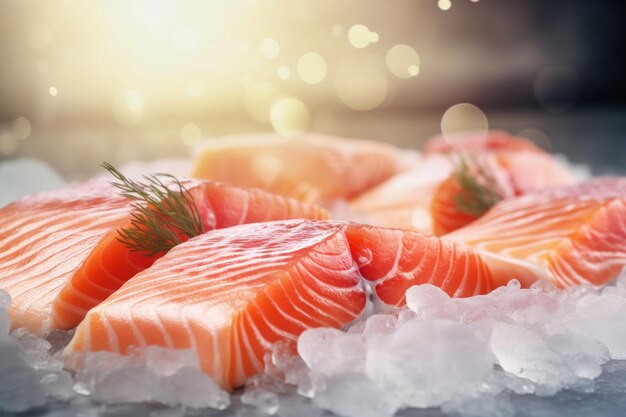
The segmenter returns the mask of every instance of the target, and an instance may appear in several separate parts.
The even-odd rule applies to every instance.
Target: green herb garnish
[[[197,207],[191,194],[176,177],[168,174],[155,174],[144,176],[144,182],[133,181],[125,176],[110,164],[105,162],[101,166],[117,179],[112,185],[121,190],[123,195],[132,200],[131,226],[118,229],[118,240],[133,252],[145,252],[146,256],[152,256],[158,253],[164,253],[182,242],[181,235],[190,238],[203,233],[202,221]]]
[[[455,164],[455,174],[462,190],[455,198],[455,203],[459,211],[476,217],[480,217],[494,205],[503,199],[503,195],[497,182],[487,167],[472,158],[469,164],[464,156],[459,154],[458,160]]]

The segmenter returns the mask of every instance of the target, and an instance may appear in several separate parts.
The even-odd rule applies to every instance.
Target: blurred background
[[[82,179],[97,171],[102,160],[120,163],[132,160],[185,157],[200,140],[221,135],[274,131],[287,136],[306,131],[375,139],[417,149],[431,135],[459,130],[505,129],[531,138],[545,148],[593,165],[595,173],[626,173],[626,44],[625,5],[620,1],[590,0],[209,0],[203,1],[119,0],[0,0],[0,160],[31,156],[48,161],[68,179]]]

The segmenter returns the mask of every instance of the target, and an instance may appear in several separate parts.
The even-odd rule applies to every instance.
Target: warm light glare
[[[363,111],[373,109],[382,103],[386,96],[388,88],[386,77],[373,61],[366,60],[347,60],[342,62],[338,65],[335,80],[335,89],[340,100],[351,109]]]
[[[432,218],[431,214],[427,211],[423,209],[416,209],[412,214],[411,218],[411,222],[414,228],[418,230],[432,230]]]
[[[400,78],[409,78],[415,76],[419,73],[419,57],[416,51],[411,46],[400,44],[393,47],[387,52],[386,59],[387,66],[391,73]]]
[[[270,153],[260,153],[259,155],[255,156],[252,162],[252,171],[257,179],[261,181],[264,185],[268,187],[275,183],[282,169],[282,161],[274,155]]]
[[[309,124],[309,112],[307,106],[300,100],[293,98],[281,98],[272,104],[271,109],[271,124],[276,132],[284,136],[293,136],[301,133],[307,129]]]
[[[444,114],[441,121],[441,130],[445,139],[452,141],[456,139],[458,133],[467,132],[473,132],[477,134],[487,135],[488,127],[488,120],[485,114],[481,109],[474,105],[469,103],[460,103],[449,108]]]
[[[280,48],[278,43],[275,39],[271,38],[264,38],[259,45],[259,49],[262,56],[267,59],[273,59],[279,54]]]
[[[180,135],[182,141],[187,145],[192,146],[196,145],[199,141],[202,135],[201,130],[196,124],[192,123],[188,123],[181,128]]]
[[[349,29],[348,36],[349,42],[355,47],[361,49],[366,47],[370,44],[371,40],[371,35],[369,29],[365,25],[361,24],[356,24]]]
[[[113,113],[116,120],[123,126],[131,126],[136,124],[143,118],[144,110],[144,98],[142,93],[136,90],[126,90],[117,95],[113,102]]]
[[[175,50],[179,53],[185,55],[192,55],[198,49],[199,45],[198,40],[196,36],[190,28],[186,27],[177,27],[172,36],[172,44]]]
[[[442,10],[448,10],[451,8],[452,4],[450,0],[439,0],[438,3],[438,7]]]
[[[290,70],[287,66],[281,65],[277,70],[279,78],[283,80],[285,80],[289,79],[290,75]]]
[[[317,84],[324,80],[327,70],[326,62],[322,56],[314,52],[310,52],[305,54],[299,59],[297,69],[300,77],[306,84]]]
[[[49,94],[54,97],[55,96],[57,96],[58,92],[57,88],[55,86],[51,86],[50,88],[49,86]]]

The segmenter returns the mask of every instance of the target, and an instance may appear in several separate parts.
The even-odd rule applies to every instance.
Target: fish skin
[[[117,239],[117,228],[129,225],[131,209],[130,201],[104,179],[95,179],[78,186],[23,198],[0,209],[0,288],[8,292],[13,299],[10,312],[13,328],[23,327],[33,332],[39,332],[57,328],[68,329],[77,325],[89,309],[107,297],[135,274],[151,265],[161,254],[151,257],[129,252]],[[197,203],[205,230],[231,226],[241,222],[260,221],[307,217],[322,219],[328,218],[328,213],[321,208],[258,190],[246,190],[221,184],[196,180],[183,180],[184,184],[189,190]]]
[[[616,277],[626,265],[626,178],[607,178],[594,179],[577,185],[547,189],[498,203],[484,216],[476,221],[445,236],[449,239],[472,247],[485,256],[513,261],[530,271],[523,281],[528,285],[540,279],[549,279],[558,287],[562,288],[580,284],[603,285]]]
[[[290,220],[242,225],[198,236],[174,248],[151,267],[139,273],[101,304],[89,311],[65,351],[68,358],[75,352],[106,350],[126,355],[133,346],[157,345],[168,348],[195,350],[204,371],[225,389],[232,389],[244,384],[247,378],[261,371],[264,365],[263,358],[272,344],[281,341],[294,342],[305,329],[319,327],[341,328],[351,323],[363,313],[368,295],[367,287],[374,286],[373,297],[381,303],[393,306],[405,304],[404,293],[410,286],[428,282],[439,286],[453,296],[466,296],[489,292],[492,288],[490,270],[473,249],[429,235],[395,229],[387,229],[338,221]]]

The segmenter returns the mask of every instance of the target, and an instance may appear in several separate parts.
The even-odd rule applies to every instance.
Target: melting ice
[[[344,331],[321,328],[307,331],[299,337],[297,348],[300,358],[286,354],[279,349],[268,357],[268,378],[275,377],[295,386],[300,395],[312,398],[313,404],[343,416],[392,416],[399,410],[410,407],[441,407],[443,412],[474,416],[512,416],[516,412],[509,398],[511,394],[534,394],[541,397],[552,396],[564,389],[590,393],[594,388],[594,381],[602,372],[602,367],[608,360],[626,360],[626,273],[614,285],[598,291],[586,286],[561,291],[544,284],[528,289],[520,289],[516,280],[488,295],[454,300],[437,287],[426,285],[412,287],[407,293],[407,308],[394,313],[373,315]],[[262,398],[258,384],[247,388],[249,398]]]

